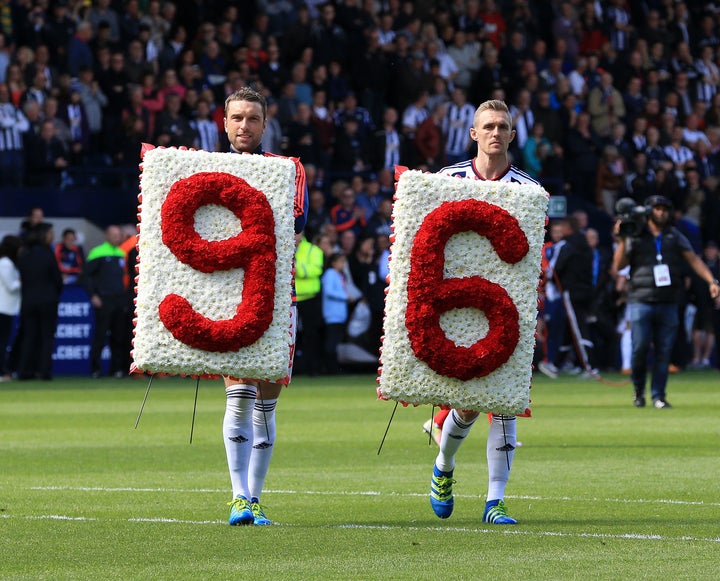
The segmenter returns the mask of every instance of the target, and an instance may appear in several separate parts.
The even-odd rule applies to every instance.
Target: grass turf
[[[427,496],[435,448],[421,432],[421,424],[430,417],[430,406],[398,408],[381,452],[377,452],[395,403],[376,400],[373,375],[295,379],[278,406],[278,442],[262,502],[276,527],[229,527],[226,522],[230,494],[221,435],[224,396],[220,382],[201,381],[192,445],[188,444],[196,381],[188,379],[155,380],[138,429],[133,429],[147,381],[70,379],[0,384],[0,579],[466,579],[715,579],[720,562],[719,376],[716,371],[684,373],[670,378],[668,397],[675,409],[633,408],[631,388],[566,377],[553,381],[539,375],[533,382],[533,419],[519,419],[518,434],[523,444],[517,451],[505,502],[519,525],[502,528],[481,523],[486,487],[485,438],[487,427],[481,418],[458,455],[455,512],[447,521],[434,517]]]

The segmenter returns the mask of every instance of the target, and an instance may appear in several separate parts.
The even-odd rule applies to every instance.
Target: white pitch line
[[[587,497],[550,497],[523,495],[508,495],[504,498],[518,500],[529,500],[545,502],[598,502],[632,504],[664,504],[690,506],[720,506],[720,502],[692,501],[687,501],[675,499],[634,499]],[[213,493],[224,494],[229,491],[222,489],[201,489],[140,488],[128,487],[80,487],[58,486],[33,486],[26,489],[37,491],[67,491],[94,492],[171,493]],[[283,489],[270,489],[263,492],[267,494],[296,494],[327,496],[367,496],[416,497],[426,497],[427,493],[410,493],[371,491],[314,491],[310,490],[302,491]],[[483,498],[480,496],[472,495],[454,494],[458,498]]]
[[[444,527],[434,526],[424,527],[396,525],[374,525],[342,524],[340,525],[326,525],[318,528],[353,530],[404,531],[482,534],[495,534],[540,537],[573,538],[610,539],[671,542],[697,542],[720,543],[720,537],[710,538],[686,536],[675,537],[652,534],[626,533],[622,534],[590,533],[579,532],[575,533],[555,531],[531,531],[514,528],[500,527],[492,528]],[[5,519],[80,521],[96,522],[105,521],[123,521],[131,523],[209,525],[228,526],[225,520],[194,520],[158,517],[139,517],[124,519],[102,519],[91,517],[77,517],[58,515],[34,515],[18,516],[2,514],[0,518]],[[303,525],[291,524],[283,524],[275,522],[273,526],[281,526],[298,528]]]

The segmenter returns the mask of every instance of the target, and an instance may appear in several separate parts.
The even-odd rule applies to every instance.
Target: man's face
[[[106,238],[109,243],[115,247],[119,246],[122,242],[122,233],[119,227],[110,226],[106,231]]]
[[[486,109],[476,116],[474,125],[470,130],[471,138],[477,142],[479,151],[489,156],[506,154],[510,143],[515,135],[515,131],[511,129],[509,116],[505,112]]]
[[[652,207],[651,212],[649,219],[657,226],[662,228],[668,224],[670,216],[670,210],[667,206],[661,205],[657,205]]]
[[[266,121],[263,117],[262,107],[260,103],[247,101],[231,101],[227,106],[224,125],[231,147],[238,152],[254,152],[260,144],[266,125]]]

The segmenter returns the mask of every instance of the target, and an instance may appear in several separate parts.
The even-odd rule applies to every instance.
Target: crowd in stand
[[[254,86],[268,97],[268,125],[262,146],[270,152],[301,157],[307,171],[312,206],[304,240],[323,250],[328,263],[339,264],[334,254],[346,255],[347,320],[352,320],[358,305],[369,305],[371,321],[362,334],[364,347],[373,352],[379,339],[377,292],[381,291],[390,229],[394,166],[401,165],[432,171],[473,155],[468,133],[477,104],[491,97],[507,101],[517,133],[511,148],[513,163],[538,179],[552,195],[566,195],[569,208],[589,218],[589,224],[563,224],[566,232],[594,233],[593,296],[589,304],[596,340],[610,350],[595,362],[600,367],[621,368],[616,329],[621,314],[622,294],[607,271],[612,244],[611,226],[618,198],[631,197],[639,206],[649,195],[660,194],[673,201],[676,224],[716,269],[720,228],[720,7],[713,2],[594,0],[414,0],[270,0],[215,2],[140,0],[0,0],[0,169],[3,185],[47,188],[59,185],[68,167],[137,167],[141,142],[226,151],[222,109],[226,95],[244,85]],[[699,344],[697,358],[680,344],[676,365],[703,364],[712,354],[711,314],[687,327]],[[329,344],[326,353],[313,353],[307,368],[316,373],[335,352]],[[707,316],[707,297],[694,295],[690,281],[686,302]]]

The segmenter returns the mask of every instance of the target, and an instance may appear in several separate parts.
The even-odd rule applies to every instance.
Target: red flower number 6
[[[265,195],[240,178],[226,173],[214,172],[200,172],[173,184],[161,208],[162,241],[180,261],[203,273],[242,268],[244,272],[242,295],[233,318],[225,320],[212,320],[197,312],[187,299],[176,294],[168,294],[159,304],[159,316],[165,326],[177,340],[192,347],[211,352],[231,352],[252,344],[264,334],[272,322],[276,271],[276,248],[274,215]],[[202,238],[194,228],[195,212],[209,203],[226,207],[240,220],[242,231],[229,239],[210,241]],[[226,293],[233,289],[219,288],[215,293]]]
[[[517,308],[503,287],[482,277],[443,278],[445,246],[452,235],[468,231],[473,231],[489,240],[500,259],[513,265],[518,262],[530,251],[527,239],[516,218],[500,207],[478,200],[463,200],[444,203],[428,214],[417,232],[411,253],[406,318],[409,339],[415,356],[440,375],[459,379],[463,381],[488,375],[507,361],[515,350],[519,340],[519,324]],[[458,308],[475,308],[484,312],[489,324],[487,335],[469,347],[459,346],[448,338],[440,325],[440,314]]]

